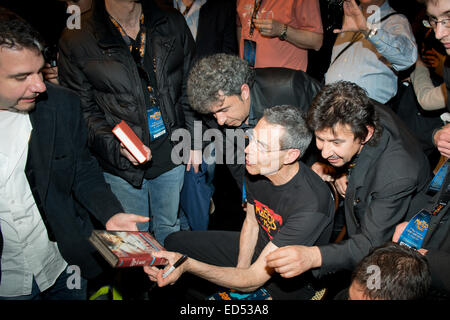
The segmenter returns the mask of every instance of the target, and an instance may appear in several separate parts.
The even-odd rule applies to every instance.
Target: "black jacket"
[[[300,70],[295,70],[284,68],[273,67],[269,68],[259,68],[255,69],[255,80],[250,89],[250,111],[248,123],[248,128],[254,128],[259,120],[263,115],[265,109],[279,105],[291,105],[299,108],[302,112],[306,114],[314,98],[321,88],[320,83],[306,73]],[[232,143],[228,145],[234,145],[234,150],[227,150],[226,145],[224,149],[226,153],[234,152],[234,164],[226,164],[241,190],[245,169],[244,150],[237,149],[235,145]],[[213,117],[209,117],[206,121],[208,127],[213,128],[219,127],[216,121]],[[308,166],[312,164],[308,156],[312,154],[310,147],[302,159]],[[232,129],[226,126],[221,128],[223,131]],[[226,142],[227,135],[222,139]]]
[[[120,155],[119,142],[113,135],[111,129],[122,120],[126,121],[145,145],[149,145],[149,132],[144,94],[136,65],[129,50],[118,31],[110,21],[103,0],[95,0],[93,8],[82,17],[80,30],[65,30],[60,41],[59,70],[60,81],[64,85],[77,91],[81,95],[83,113],[89,129],[89,146],[105,171],[121,177],[134,186],[140,186],[146,169],[139,167],[135,167],[125,158]],[[194,114],[189,105],[186,93],[186,83],[194,52],[194,42],[182,15],[174,11],[163,11],[151,0],[143,0],[142,4],[147,28],[147,52],[151,52],[156,62],[156,77],[158,96],[163,120],[170,136],[178,128],[186,127],[192,129]]]
[[[218,53],[238,54],[238,48],[236,30],[236,1],[230,0],[208,0],[200,9],[198,22],[197,35],[195,40],[196,46],[196,60],[206,56]],[[165,6],[173,8],[173,0],[158,0]]]
[[[450,295],[450,268],[449,270],[450,261],[450,202],[436,215],[432,215],[430,221],[428,229],[422,245],[422,248],[429,250],[425,256],[431,271],[432,287],[440,291],[444,291],[448,295]],[[423,202],[423,208],[427,209],[431,212],[439,202],[440,197],[443,191],[442,192],[443,187],[434,197],[430,197],[427,202]],[[415,211],[411,211],[405,221],[410,221],[419,210]]]
[[[86,126],[81,113],[79,96],[67,89],[47,83],[47,94],[41,95],[35,109],[30,114],[30,118],[33,128],[28,151],[28,156],[25,171],[36,203],[45,224],[51,240],[56,240],[60,252],[69,265],[76,265],[80,267],[83,277],[90,278],[99,274],[104,260],[90,244],[87,240],[93,230],[93,220],[103,225],[115,214],[123,211],[122,207],[105,182],[100,167],[89,151],[87,145],[87,133]]]
[[[396,225],[404,220],[409,212],[416,212],[424,198],[422,192],[427,186],[430,176],[429,164],[417,141],[397,116],[390,109],[374,101],[383,131],[378,143],[373,146],[366,144],[359,155],[355,165],[350,174],[344,201],[345,205],[345,220],[349,239],[320,247],[322,258],[322,267],[314,271],[318,276],[344,269],[352,270],[362,258],[369,254],[370,250],[383,244],[392,238]]]

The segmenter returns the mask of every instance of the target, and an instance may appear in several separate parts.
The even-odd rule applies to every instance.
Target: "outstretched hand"
[[[344,14],[344,18],[343,25],[341,29],[334,29],[333,31],[334,33],[353,32],[364,31],[368,30],[367,25],[367,21],[360,8],[356,3],[355,0],[345,0],[343,4]]]

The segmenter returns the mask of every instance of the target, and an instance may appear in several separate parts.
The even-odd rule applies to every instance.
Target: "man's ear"
[[[295,162],[299,159],[300,155],[300,150],[298,149],[288,149],[287,152],[287,154],[284,160],[284,164],[289,165],[287,164],[291,164]]]
[[[243,83],[245,84],[242,84],[241,89],[241,99],[244,101],[248,99],[250,95],[250,89],[248,85],[248,84]]]
[[[368,142],[372,137],[374,133],[374,127],[372,126],[366,125],[366,127],[368,131],[366,138],[362,142],[362,144],[364,144]]]

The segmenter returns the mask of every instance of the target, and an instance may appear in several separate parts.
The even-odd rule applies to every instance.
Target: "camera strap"
[[[339,53],[335,58],[330,65],[330,66],[348,49],[355,43],[361,39],[362,32],[357,32],[353,37],[350,43],[341,51]],[[395,12],[393,12],[380,19],[379,23],[380,23],[386,20],[390,17],[399,13]]]

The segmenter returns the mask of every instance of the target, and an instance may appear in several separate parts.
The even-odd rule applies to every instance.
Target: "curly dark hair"
[[[29,23],[13,12],[0,6],[0,46],[12,49],[20,49],[25,48],[35,50],[42,51],[44,47],[44,42],[41,36]]]
[[[187,87],[188,97],[192,108],[196,111],[203,114],[211,113],[211,108],[216,104],[220,103],[221,99],[218,91],[222,91],[225,96],[231,96],[235,95],[240,96],[241,92],[241,85],[246,84],[252,87],[254,80],[254,70],[248,66],[248,63],[237,56],[233,55],[220,53],[206,57],[198,61],[191,70],[188,78]]]
[[[307,115],[307,124],[312,131],[320,131],[330,127],[334,131],[335,125],[349,125],[354,135],[355,139],[365,140],[368,134],[367,126],[371,126],[375,129],[373,135],[367,144],[372,146],[377,144],[382,132],[382,128],[379,122],[379,118],[373,102],[367,95],[366,91],[354,83],[346,81],[339,81],[334,83],[324,86],[314,99]]]
[[[377,248],[376,248],[366,257],[362,259],[354,271],[352,277],[352,281],[358,282],[364,289],[364,294],[372,299],[393,300],[414,300],[424,298],[428,292],[431,282],[431,272],[425,257],[415,250],[405,246],[393,242],[389,242]],[[368,286],[368,282],[373,278],[374,272],[370,270],[375,266],[379,269],[379,286]]]

